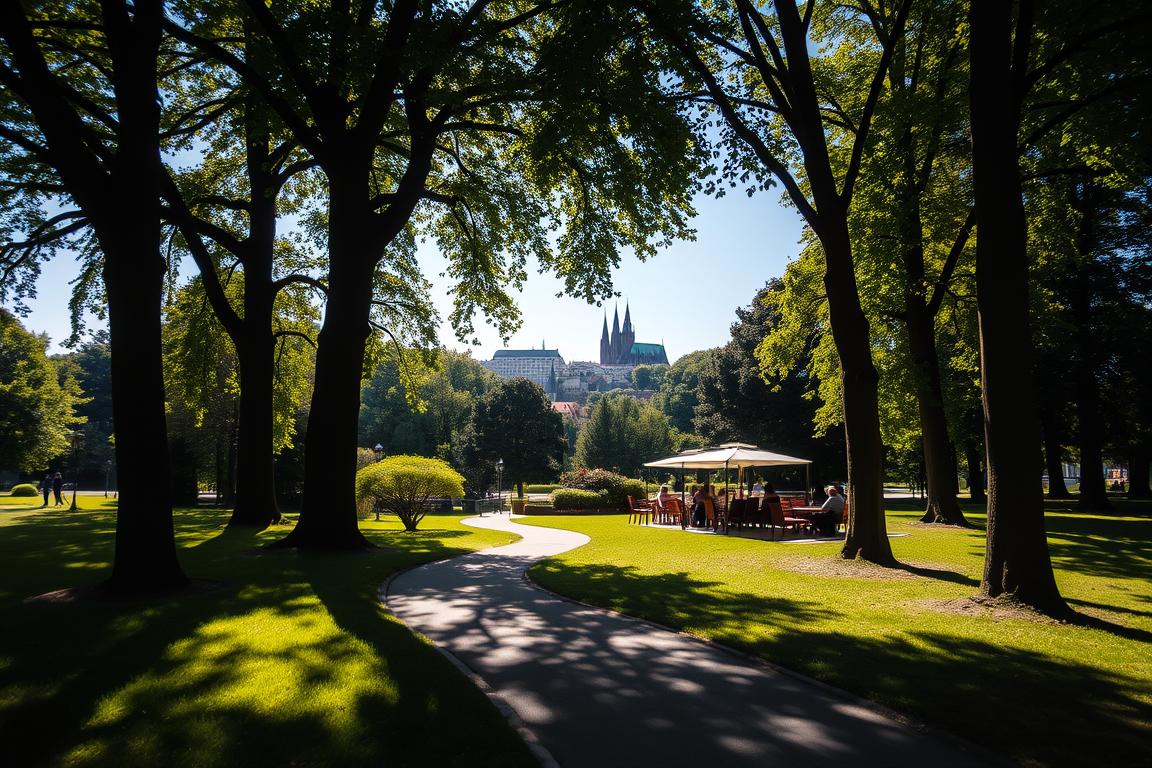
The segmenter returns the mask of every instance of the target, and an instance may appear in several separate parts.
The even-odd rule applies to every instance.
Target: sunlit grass
[[[630,526],[624,516],[532,518],[529,523],[576,529],[592,537],[591,544],[534,566],[530,575],[541,584],[575,598],[654,620],[743,650],[892,707],[1031,765],[1132,765],[1147,759],[1152,729],[1152,506],[1119,502],[1117,514],[1101,516],[1050,508],[1048,526],[1059,586],[1073,607],[1094,619],[1092,626],[1068,625],[967,600],[978,592],[984,553],[984,531],[919,525],[911,502],[888,512],[889,532],[909,534],[891,540],[896,555],[908,568],[895,570],[835,560],[838,543],[786,544]],[[983,526],[982,514],[970,508],[969,518]]]
[[[259,534],[223,532],[227,514],[213,510],[181,510],[176,519],[184,570],[202,586],[183,596],[148,602],[92,600],[69,603],[23,602],[27,597],[62,588],[96,583],[107,576],[115,514],[102,497],[80,497],[81,513],[0,506],[0,765],[135,766],[190,766],[531,765],[530,755],[487,700],[439,654],[386,614],[376,594],[391,573],[421,562],[509,542],[510,535],[462,527],[457,516],[428,516],[417,533],[407,534],[396,521],[364,522],[361,528],[381,549],[373,554],[302,557],[292,552],[256,553],[259,546],[286,534],[288,525]]]

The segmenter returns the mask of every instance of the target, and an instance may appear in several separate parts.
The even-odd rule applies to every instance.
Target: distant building
[[[556,376],[565,368],[565,361],[556,349],[542,349],[536,350],[496,350],[492,360],[480,362],[483,366],[505,379],[521,377],[526,378],[539,385],[551,396],[556,391]]]
[[[644,364],[669,364],[663,344],[639,343],[635,341],[635,332],[631,320],[629,307],[626,303],[626,310],[623,327],[619,324],[618,307],[614,312],[614,318],[611,334],[608,328],[607,320],[605,315],[600,345],[600,365],[623,365],[634,366]]]

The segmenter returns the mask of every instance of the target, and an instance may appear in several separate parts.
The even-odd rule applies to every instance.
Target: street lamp
[[[73,493],[71,502],[70,511],[74,512],[78,510],[77,500],[78,472],[78,462],[77,457],[79,449],[83,441],[83,434],[80,430],[75,430],[70,433],[72,452],[72,465],[71,469],[73,476]]]
[[[504,462],[502,458],[498,458],[496,462],[497,482],[498,508],[498,512],[502,512],[503,508],[502,495],[502,474]]]
[[[108,497],[110,486],[110,477],[112,465],[112,460],[108,459],[105,463],[106,473],[106,479],[104,493],[104,498]]]
[[[378,442],[372,449],[375,456],[377,462],[383,459],[385,455],[385,449],[383,445]]]

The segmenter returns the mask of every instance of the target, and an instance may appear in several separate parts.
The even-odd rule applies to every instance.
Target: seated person
[[[711,492],[711,488],[709,484],[705,484],[696,491],[693,495],[693,509],[691,523],[693,527],[701,528],[706,526],[707,522],[707,515],[705,507],[705,500],[711,499],[715,508],[716,501]]]
[[[759,497],[763,496],[765,491],[765,487],[762,483],[761,479],[757,478],[752,487],[751,492],[751,497]]]
[[[669,485],[665,484],[660,486],[660,488],[656,498],[657,509],[664,510],[668,499],[673,497],[672,496]]]
[[[821,511],[812,515],[813,526],[820,535],[834,536],[836,532],[836,527],[840,521],[845,507],[845,500],[836,485],[830,485],[825,488],[828,497],[821,506]]]
[[[763,489],[762,493],[763,499],[762,503],[765,501],[780,504],[781,499],[777,493],[776,493],[772,484],[767,484]]]

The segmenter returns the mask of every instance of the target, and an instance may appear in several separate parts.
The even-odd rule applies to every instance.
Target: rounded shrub
[[[599,509],[611,506],[608,502],[607,495],[602,491],[597,491],[567,488],[558,488],[551,493],[552,508],[555,510]]]
[[[13,486],[11,489],[11,495],[15,497],[34,497],[40,494],[35,485],[27,483],[22,483]]]
[[[408,531],[414,531],[429,509],[429,500],[435,498],[458,498],[464,495],[464,478],[443,460],[419,456],[399,455],[385,458],[358,471],[356,477],[356,492],[358,507],[361,511],[370,510],[396,515]]]

